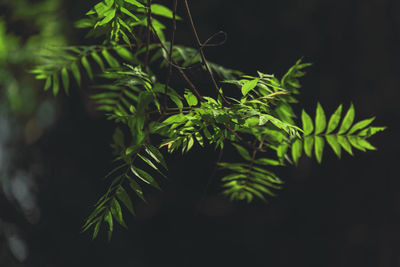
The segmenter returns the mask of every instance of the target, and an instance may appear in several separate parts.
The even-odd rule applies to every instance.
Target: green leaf
[[[198,104],[198,100],[196,96],[190,91],[186,89],[185,92],[184,96],[189,106],[196,106]]]
[[[67,69],[64,66],[61,71],[61,77],[63,85],[63,87],[67,95],[69,94],[69,77]]]
[[[370,127],[366,129],[365,129],[358,133],[359,136],[367,137],[367,138],[372,136],[373,135],[377,133],[385,130],[387,128],[385,127]]]
[[[151,6],[151,10],[152,14],[161,16],[166,17],[172,19],[173,17],[173,12],[168,8],[162,5],[158,4],[152,4]],[[181,16],[180,18],[177,14],[176,17],[176,19],[179,20],[181,20]]]
[[[315,136],[315,152],[316,158],[319,164],[320,163],[322,162],[322,158],[324,147],[324,140],[323,138],[319,136]]]
[[[100,22],[96,23],[95,28],[96,26],[96,25],[101,26],[107,24],[109,22],[115,17],[116,13],[116,9],[112,9],[103,14],[106,15],[105,18],[103,18]]]
[[[125,48],[121,46],[118,46],[114,48],[114,49],[120,57],[121,57],[126,60],[131,61],[135,58],[134,57],[132,53],[128,50]]]
[[[265,116],[261,115],[260,114],[259,119],[258,125],[261,126],[266,124],[269,120],[269,118]]]
[[[312,156],[312,151],[314,143],[314,138],[311,136],[308,136],[304,137],[304,150],[307,156],[311,158]]]
[[[243,96],[247,95],[248,93],[256,87],[259,80],[259,78],[255,78],[255,79],[247,81],[244,83],[241,89]]]
[[[322,107],[318,101],[316,112],[315,123],[315,135],[317,135],[321,133],[325,130],[326,126],[326,118],[325,113]]]
[[[302,110],[302,121],[304,134],[305,136],[309,135],[313,132],[314,128],[312,119],[311,118],[306,112],[305,110]]]
[[[354,124],[350,130],[349,129],[348,135],[350,135],[359,130],[361,130],[368,126],[369,125],[374,121],[375,117],[372,118],[363,120]]]
[[[93,80],[93,75],[91,67],[89,63],[89,62],[85,56],[84,55],[81,59],[81,62],[86,71],[87,72],[90,79]]]
[[[124,203],[125,207],[130,211],[132,215],[135,215],[134,208],[133,210],[133,205],[131,201],[131,199],[125,189],[121,186],[119,186],[116,192],[116,194],[119,200],[123,203]]]
[[[155,161],[163,166],[166,170],[168,169],[165,161],[163,156],[159,150],[155,147],[151,145],[147,144],[145,146],[145,150]]]
[[[70,66],[70,68],[74,77],[77,82],[80,87],[81,85],[81,75],[77,64],[75,63],[77,62],[73,62]]]
[[[111,7],[111,5],[107,5],[106,3],[102,1],[102,2],[99,3],[94,6],[94,9],[99,16],[104,16],[104,15]],[[90,11],[86,14],[93,14]]]
[[[126,228],[127,228],[127,226],[124,221],[123,218],[122,211],[120,205],[116,199],[114,197],[111,202],[111,212],[114,218],[116,219],[119,224]]]
[[[108,210],[105,215],[104,217],[104,221],[108,223],[109,227],[109,231],[111,231],[112,233],[113,229],[113,222],[112,215],[110,210]]]
[[[344,149],[346,151],[351,155],[353,155],[352,149],[350,144],[348,140],[345,136],[339,135],[338,134],[337,139],[339,143]]]
[[[256,160],[255,161],[256,164],[264,165],[279,166],[280,164],[280,162],[276,160],[265,158],[260,158]]]
[[[95,226],[93,233],[92,240],[96,238],[99,232],[101,224],[101,221],[98,221]]]
[[[339,130],[338,134],[342,134],[346,132],[351,126],[354,120],[355,114],[355,112],[353,104],[352,103],[346,114],[343,120]]]
[[[192,135],[186,139],[188,140],[186,151],[187,152],[193,147],[194,143],[194,139]]]
[[[96,223],[100,221],[101,219],[101,217],[98,217],[90,221],[88,221],[84,224],[86,225],[82,227],[83,229],[81,230],[81,234],[82,233],[86,231],[92,226]]]
[[[114,68],[118,68],[120,65],[118,61],[105,49],[103,49],[101,53],[102,53],[102,54],[106,60],[110,67]]]
[[[139,157],[151,167],[154,169],[164,177],[166,177],[159,169],[151,160],[144,156],[143,155],[137,154]]]
[[[141,20],[140,19],[129,11],[129,10],[123,7],[121,7],[120,10],[125,14],[137,21]]]
[[[231,174],[222,178],[221,181],[225,182],[229,181],[236,180],[240,179],[245,178],[248,176],[244,174],[240,174],[234,173],[232,174]]]
[[[362,146],[360,145],[358,141],[359,141],[357,137],[355,136],[348,136],[347,138],[351,145],[357,149],[362,151],[364,152],[367,150]]]
[[[341,158],[341,147],[337,140],[337,137],[334,135],[326,135],[325,137],[327,141],[327,142],[330,146],[334,152],[338,157],[339,158]]]
[[[146,183],[149,184],[158,189],[161,190],[161,189],[158,184],[150,174],[145,171],[140,169],[133,166],[131,166],[131,171],[139,178]]]
[[[144,199],[144,195],[140,185],[131,177],[127,175],[126,175],[128,178],[130,182],[130,184],[129,184],[132,190],[137,194],[139,198],[145,202],[147,202],[145,198]]]
[[[53,93],[55,97],[58,94],[59,90],[59,78],[57,73],[54,73],[53,76]]]
[[[296,140],[292,145],[292,156],[293,160],[297,166],[298,162],[298,161],[302,154],[302,147],[303,145],[301,140],[297,139]]]
[[[243,147],[237,144],[232,144],[243,158],[246,160],[251,161],[251,157],[248,151]]]
[[[328,127],[326,133],[327,134],[329,134],[334,131],[339,124],[341,118],[342,106],[341,104],[331,116],[329,120]]]
[[[169,93],[168,94],[168,95],[172,101],[176,104],[179,109],[182,109],[183,108],[183,104],[182,102],[177,95]]]
[[[201,136],[200,132],[195,132],[194,134],[196,139],[201,146],[203,147],[204,145],[204,139],[202,135]]]
[[[92,52],[91,55],[94,60],[100,67],[103,72],[105,69],[104,63],[100,56],[95,52]]]
[[[52,76],[48,76],[46,79],[44,87],[44,91],[46,91],[50,88],[52,81]]]
[[[369,143],[366,139],[360,137],[356,137],[357,143],[362,147],[368,150],[376,150],[376,147],[375,147]]]
[[[145,6],[139,2],[135,0],[124,0],[125,2],[133,5],[137,7],[139,7],[144,8]]]

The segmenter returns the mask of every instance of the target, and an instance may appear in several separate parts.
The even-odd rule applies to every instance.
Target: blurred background
[[[59,0],[0,0],[0,267],[133,266],[137,267],[168,266],[349,266],[400,267],[400,181],[398,173],[400,72],[400,0],[324,0],[238,1],[216,0],[190,1],[194,17],[202,41],[221,29],[229,34],[225,45],[206,49],[209,60],[253,75],[258,70],[280,76],[301,57],[314,64],[305,76],[297,112],[304,108],[312,114],[318,100],[330,115],[341,102],[347,107],[354,102],[358,121],[376,115],[375,125],[389,127],[386,131],[375,136],[370,140],[379,150],[365,153],[356,151],[354,158],[345,153],[340,161],[328,148],[324,154],[323,166],[303,157],[298,168],[290,167],[279,172],[285,183],[284,189],[267,204],[255,202],[251,204],[231,203],[219,194],[218,174],[213,180],[205,194],[206,183],[213,171],[217,156],[212,149],[196,149],[184,156],[166,155],[170,168],[168,181],[163,181],[163,192],[147,189],[148,204],[136,203],[137,218],[126,214],[128,230],[117,227],[110,244],[103,233],[92,242],[88,233],[80,233],[80,228],[95,202],[105,189],[104,174],[110,169],[112,157],[109,145],[112,133],[112,124],[96,113],[81,88],[72,88],[70,98],[62,94],[56,98],[42,90],[43,84],[27,72],[36,62],[36,53],[46,45],[67,45],[86,44],[94,41],[84,39],[85,31],[74,29],[72,24],[94,5],[97,1]],[[193,45],[190,28],[181,21],[178,25],[178,42]],[[181,2],[178,13],[184,15]],[[173,1],[159,1],[168,6]]]

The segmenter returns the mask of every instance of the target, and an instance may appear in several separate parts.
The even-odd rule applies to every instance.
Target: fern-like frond
[[[141,184],[148,185],[160,190],[160,187],[156,180],[150,172],[145,170],[141,167],[137,167],[138,164],[144,164],[149,168],[155,171],[159,174],[165,177],[164,171],[168,169],[164,159],[158,148],[144,142],[133,144],[125,148],[124,136],[121,130],[117,128],[113,136],[113,147],[119,155],[117,158],[118,166],[109,173],[106,178],[114,177],[106,193],[98,200],[92,213],[91,213],[82,227],[82,231],[86,231],[93,227],[93,239],[98,235],[101,224],[106,223],[108,226],[108,238],[110,239],[114,229],[115,221],[124,227],[127,227],[124,221],[121,206],[122,204],[133,215],[135,215],[134,208],[131,197],[126,188],[130,187],[131,191],[143,201],[146,201]]]
[[[294,162],[297,163],[303,152],[309,157],[315,155],[318,162],[321,163],[326,142],[329,145],[336,155],[340,158],[342,153],[342,149],[351,155],[353,155],[353,148],[364,151],[377,149],[367,141],[368,138],[377,132],[385,130],[385,127],[375,127],[369,125],[374,121],[374,117],[354,123],[355,111],[353,104],[351,104],[342,120],[342,105],[340,105],[327,121],[323,107],[318,103],[316,111],[315,120],[313,121],[311,117],[303,110],[302,112],[303,138],[295,140],[292,145],[292,157]]]
[[[73,75],[77,83],[80,87],[82,80],[82,76],[86,73],[91,80],[93,80],[94,76],[93,66],[95,62],[103,72],[107,67],[114,68],[121,68],[120,60],[116,59],[113,53],[125,61],[132,63],[138,63],[136,56],[122,45],[117,45],[113,46],[81,46],[59,47],[52,47],[42,51],[42,63],[30,71],[35,74],[37,79],[44,79],[45,81],[44,89],[45,91],[52,87],[53,94],[57,95],[62,85],[66,93],[69,94],[70,80]]]
[[[279,161],[267,158],[255,158],[255,152],[252,156],[243,146],[237,144],[233,144],[240,155],[247,162],[243,163],[232,163],[222,162],[217,164],[223,169],[228,170],[230,174],[222,178],[223,185],[224,189],[223,194],[227,195],[232,200],[247,200],[245,201],[250,202],[256,197],[266,202],[266,196],[275,196],[274,190],[279,189],[284,182],[272,172],[266,169],[266,166],[275,166],[280,165]]]

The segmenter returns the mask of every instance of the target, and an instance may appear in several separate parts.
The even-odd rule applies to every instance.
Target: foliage
[[[82,78],[85,74],[93,81],[95,92],[91,97],[108,119],[114,121],[116,126],[112,142],[116,166],[106,177],[111,179],[109,188],[96,204],[94,210],[83,225],[83,231],[93,228],[93,239],[97,236],[102,223],[107,223],[109,238],[113,231],[115,221],[125,227],[121,205],[134,214],[130,191],[146,202],[142,187],[147,184],[159,190],[158,176],[166,176],[167,166],[161,151],[186,153],[196,146],[213,145],[216,150],[223,150],[226,145],[234,146],[243,162],[219,162],[218,165],[222,171],[223,193],[232,200],[245,200],[249,202],[256,198],[266,201],[268,196],[274,196],[276,191],[282,187],[283,181],[271,170],[289,164],[297,164],[304,151],[310,158],[314,153],[318,162],[322,162],[325,140],[337,155],[341,157],[341,148],[353,155],[352,147],[365,151],[375,149],[366,139],[385,128],[370,126],[374,118],[353,124],[355,111],[352,104],[338,127],[341,119],[342,104],[327,121],[323,108],[318,103],[314,122],[304,110],[301,115],[302,127],[296,125],[296,116],[292,106],[297,102],[296,95],[300,93],[300,78],[305,75],[304,69],[311,65],[298,60],[280,80],[273,75],[260,72],[253,76],[220,66],[207,60],[202,49],[210,44],[215,34],[202,44],[198,37],[187,1],[183,1],[189,23],[192,27],[197,45],[197,49],[174,44],[176,20],[181,19],[176,13],[177,0],[171,9],[151,1],[121,0],[105,0],[95,5],[76,26],[80,28],[90,28],[88,37],[107,37],[101,45],[59,47],[43,51],[43,62],[32,70],[36,78],[45,80],[44,90],[52,89],[54,96],[60,92],[61,84],[68,95],[72,75],[78,85],[82,85]],[[201,66],[203,72],[207,74],[214,87],[216,97],[204,96],[187,73],[194,66]],[[164,30],[166,26],[156,19],[157,15],[172,20],[172,40],[166,41]],[[173,88],[170,82],[173,69],[187,82],[187,87]],[[166,66],[168,75],[166,81],[161,81],[156,74]],[[225,95],[223,90],[233,86],[237,90]]]

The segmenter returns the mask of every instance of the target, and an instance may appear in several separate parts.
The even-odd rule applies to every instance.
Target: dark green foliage
[[[160,190],[159,177],[166,177],[167,166],[161,151],[188,153],[194,146],[212,145],[218,151],[231,144],[243,160],[239,162],[218,162],[225,175],[222,179],[224,194],[232,200],[245,200],[250,203],[255,197],[264,201],[282,187],[283,182],[271,169],[298,162],[303,152],[309,157],[313,155],[321,163],[326,142],[340,158],[342,149],[353,155],[352,147],[363,151],[375,149],[366,139],[386,128],[370,126],[374,118],[354,123],[355,112],[352,104],[343,117],[341,105],[328,119],[322,106],[318,103],[314,120],[303,110],[301,116],[302,126],[296,125],[297,116],[291,106],[298,102],[295,97],[301,89],[299,78],[305,75],[304,69],[311,65],[298,60],[280,80],[273,75],[259,72],[255,76],[245,75],[238,71],[226,68],[206,60],[202,49],[209,41],[203,44],[198,40],[198,49],[175,45],[173,38],[167,43],[164,32],[165,26],[152,15],[172,19],[174,27],[178,18],[175,6],[171,9],[151,1],[121,0],[105,0],[97,4],[87,13],[88,17],[77,22],[78,28],[90,28],[89,36],[107,36],[102,45],[60,47],[47,50],[43,56],[44,62],[32,71],[38,79],[45,79],[44,90],[51,89],[56,96],[62,86],[68,95],[72,76],[78,85],[83,84],[82,80],[86,77],[93,81],[91,98],[108,119],[114,121],[116,126],[112,144],[116,166],[106,177],[111,180],[108,190],[97,202],[93,211],[83,226],[83,232],[93,227],[93,238],[97,237],[101,225],[106,224],[110,238],[114,228],[114,221],[126,228],[123,216],[123,206],[134,215],[132,193],[145,202],[144,185]],[[200,65],[209,75],[215,87],[216,97],[204,96],[184,72],[196,64]],[[172,68],[176,69],[187,83],[187,87],[174,88],[169,84]],[[169,75],[166,81],[161,82],[152,71],[158,67],[169,67]],[[221,85],[236,84],[237,91],[226,95],[213,76],[222,77]],[[187,6],[186,10],[196,38],[197,34]],[[119,45],[120,37],[126,44]],[[152,66],[160,62],[160,66]],[[153,142],[162,139],[160,143]]]

